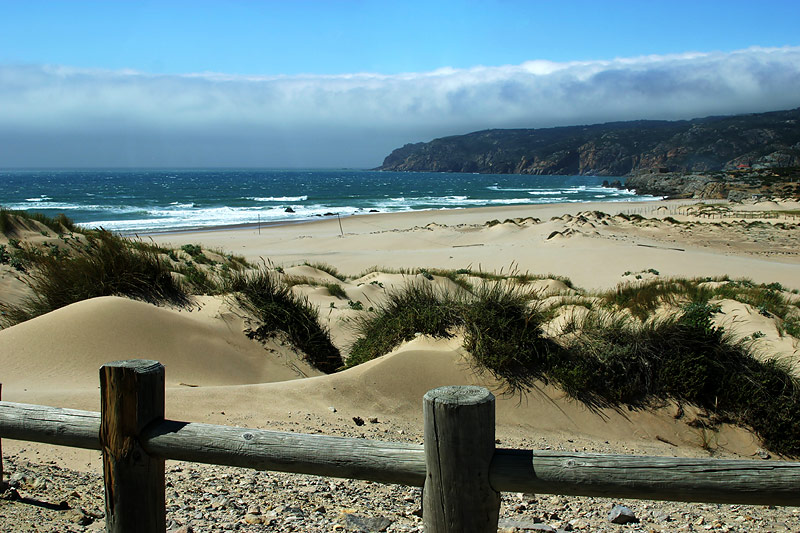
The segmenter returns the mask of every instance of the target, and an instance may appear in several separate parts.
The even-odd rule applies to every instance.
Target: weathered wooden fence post
[[[100,368],[101,405],[100,441],[103,453],[106,512],[106,531],[110,533],[163,533],[166,528],[165,503],[165,479],[164,460],[148,456],[141,447],[138,438],[144,427],[153,422],[163,421],[165,405],[165,381],[164,367],[156,361],[144,360],[129,360],[109,363]]]
[[[495,398],[487,389],[475,386],[447,386],[428,391],[424,397],[424,445],[427,472],[423,493],[423,520],[427,533],[484,532],[496,533],[498,525],[501,495],[489,484],[489,469],[495,450]]]

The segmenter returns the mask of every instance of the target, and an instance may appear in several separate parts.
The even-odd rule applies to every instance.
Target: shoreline
[[[604,206],[619,205],[639,207],[656,204],[669,203],[677,205],[694,204],[701,200],[673,199],[654,199],[652,200],[624,201],[571,202],[559,202],[535,204],[517,204],[498,206],[489,206],[457,208],[420,209],[414,210],[390,212],[370,212],[346,214],[340,217],[328,216],[322,216],[297,220],[288,219],[274,220],[266,222],[254,222],[231,224],[221,224],[189,228],[160,229],[137,231],[125,231],[115,232],[124,237],[139,236],[185,235],[189,234],[258,229],[267,229],[279,227],[320,224],[340,220],[344,221],[364,217],[413,217],[428,214],[460,213],[470,215],[481,212],[491,213],[512,212],[516,213],[523,210],[546,211],[557,210],[564,213],[576,211],[593,211],[597,209],[574,209],[578,206]],[[713,203],[725,201],[710,201],[706,200],[705,203]]]
[[[285,268],[308,263],[327,263],[350,277],[378,266],[392,270],[437,269],[449,270],[470,269],[503,273],[511,269],[538,274],[554,274],[566,277],[587,290],[612,288],[624,279],[624,273],[657,270],[665,276],[750,278],[758,282],[777,282],[800,290],[800,243],[794,233],[769,225],[766,229],[728,218],[687,215],[684,206],[713,203],[721,210],[735,204],[684,199],[630,202],[561,203],[382,213],[273,225],[258,231],[256,226],[210,228],[176,233],[142,234],[160,246],[178,246],[189,243],[242,256],[255,265],[264,262]],[[781,209],[765,203],[765,209]],[[652,220],[636,221],[636,215]],[[665,219],[684,221],[675,225]],[[615,218],[618,214],[634,216]],[[724,229],[721,224],[735,225]]]

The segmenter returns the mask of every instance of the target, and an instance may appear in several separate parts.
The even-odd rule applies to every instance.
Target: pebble
[[[613,506],[608,516],[609,521],[616,524],[623,524],[634,523],[639,521],[632,510],[625,506],[617,504]],[[702,524],[702,516],[699,521],[701,522],[694,525],[698,525]]]

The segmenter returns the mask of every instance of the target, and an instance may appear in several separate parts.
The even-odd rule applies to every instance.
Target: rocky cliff
[[[767,169],[740,169],[716,172],[682,173],[666,173],[640,172],[628,178],[624,186],[617,181],[608,185],[636,190],[637,194],[646,194],[676,198],[721,199],[740,201],[759,197],[791,199],[800,198],[800,167],[775,167]]]
[[[540,129],[489,130],[438,139],[425,143],[408,144],[392,152],[377,170],[586,175],[622,176],[648,170],[685,173],[735,169],[744,166],[755,168],[800,166],[800,108],[793,110],[756,114],[704,118],[685,121],[636,121]]]

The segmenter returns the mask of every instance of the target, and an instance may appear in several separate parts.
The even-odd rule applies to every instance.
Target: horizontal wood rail
[[[694,502],[798,506],[800,502],[800,462],[733,460],[597,454],[497,448],[490,467],[490,483],[498,491]],[[422,487],[426,472],[423,445],[329,436],[165,420],[144,429],[141,439],[142,447],[148,454],[166,459],[276,471],[365,480]],[[0,437],[101,451],[99,436],[100,413],[1,401],[0,406]]]
[[[457,531],[465,523],[482,519],[488,532],[496,521],[500,492],[519,492],[695,502],[800,506],[800,463],[792,462],[612,455],[513,449],[493,449],[493,431],[486,434],[482,451],[459,453],[467,436],[446,437],[455,434],[465,409],[474,420],[471,427],[477,428],[490,411],[493,427],[494,397],[483,388],[443,387],[425,395],[425,442],[436,443],[435,450],[416,444],[295,433],[168,420],[156,415],[148,424],[123,409],[107,407],[108,402],[122,401],[113,395],[130,395],[129,385],[113,385],[115,371],[131,372],[138,362],[128,361],[105,365],[108,395],[103,404],[110,418],[102,434],[103,413],[0,401],[0,437],[103,451],[106,474],[107,510],[115,519],[108,531],[135,531],[121,510],[125,505],[108,501],[109,493],[125,502],[125,483],[143,471],[157,480],[143,478],[130,486],[163,483],[163,460],[175,460],[425,487],[424,496],[426,509],[451,509],[453,492],[472,504],[462,505],[465,515],[431,512],[423,516],[429,531]],[[115,420],[128,420],[126,431],[137,433],[124,438],[115,436]],[[134,410],[154,403],[140,399],[126,404]],[[488,483],[464,488],[474,478],[488,479]],[[461,481],[459,471],[477,470]],[[147,361],[141,364],[147,373],[155,362]],[[163,510],[163,502],[146,504]],[[477,491],[469,498],[463,497],[463,491]],[[479,510],[478,500],[490,502]],[[486,461],[474,458],[486,453]],[[158,524],[146,531],[160,530]],[[130,420],[139,420],[140,429]]]

